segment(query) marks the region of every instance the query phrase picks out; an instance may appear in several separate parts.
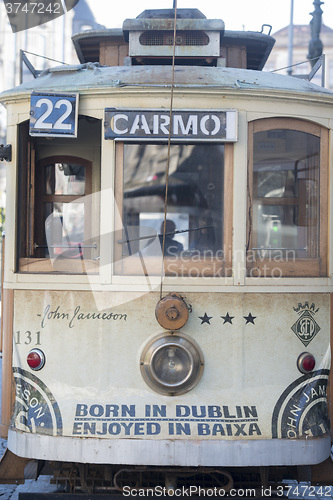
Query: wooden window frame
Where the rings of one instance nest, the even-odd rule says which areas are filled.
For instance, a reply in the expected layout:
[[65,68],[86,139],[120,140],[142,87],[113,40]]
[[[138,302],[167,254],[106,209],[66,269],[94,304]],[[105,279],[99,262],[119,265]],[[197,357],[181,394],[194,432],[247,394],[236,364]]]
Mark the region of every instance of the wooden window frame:
[[[248,146],[248,192],[247,247],[247,275],[251,277],[318,277],[327,276],[328,262],[327,263],[328,231],[327,215],[328,207],[328,151],[329,137],[328,130],[318,124],[293,118],[282,118],[266,118],[257,120],[249,123]],[[319,179],[319,254],[318,258],[297,258],[291,262],[282,260],[274,261],[274,259],[253,259],[255,258],[248,259],[248,253],[253,247],[252,241],[253,237],[251,223],[253,215],[253,165],[254,153],[253,149],[254,141],[254,134],[258,132],[263,132],[276,129],[289,130],[304,132],[320,138]]]
[[[54,155],[35,161],[35,153],[30,154],[30,186],[28,187],[26,221],[28,229],[25,240],[26,257],[19,258],[18,268],[18,272],[22,273],[73,274],[94,274],[98,272],[98,261],[84,257],[80,259],[62,259],[61,268],[57,269],[53,267],[51,259],[43,256],[39,247],[44,244],[44,229],[41,222],[43,219],[43,203],[50,202],[69,203],[81,198],[85,197],[85,233],[89,235],[89,229],[92,223],[91,217],[90,196],[92,192],[92,162],[80,157],[68,155]],[[73,163],[80,164],[86,167],[85,184],[85,195],[68,195],[44,194],[44,177],[45,167],[56,163]]]
[[[224,214],[223,249],[224,259],[216,257],[203,257],[199,260],[194,261],[190,258],[164,257],[164,270],[165,276],[176,277],[218,277],[224,278],[232,276],[232,246],[233,224],[233,144],[229,143],[224,143],[224,188],[223,198]],[[123,196],[124,142],[117,142],[115,150],[116,158],[115,164],[116,168],[115,175],[115,199],[117,208],[115,222],[114,263],[113,273],[116,275],[150,275],[161,276],[161,259],[158,257],[148,257],[149,261],[149,268],[145,269],[145,265],[139,257],[132,256],[123,258],[122,251],[122,245],[117,242],[122,239],[123,232],[122,228],[123,212]],[[181,265],[181,272],[179,272],[179,262]]]

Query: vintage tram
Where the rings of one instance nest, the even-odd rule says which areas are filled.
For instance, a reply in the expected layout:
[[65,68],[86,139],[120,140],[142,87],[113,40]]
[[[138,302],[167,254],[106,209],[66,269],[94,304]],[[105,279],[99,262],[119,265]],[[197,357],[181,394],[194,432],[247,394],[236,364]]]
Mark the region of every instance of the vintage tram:
[[0,95],[8,113],[8,144],[12,154],[7,169],[6,237],[3,288],[3,371],[1,435],[8,438],[8,449],[0,465],[1,480],[23,480],[30,473],[51,473],[74,492],[124,492],[128,489],[166,486],[169,493],[188,485],[223,488],[225,492],[245,486],[278,488],[286,478],[329,483],[332,474],[330,460],[331,443],[328,398],[332,304],[332,127],[333,93],[308,81],[262,71],[275,40],[269,34],[226,31],[222,20],[209,20],[196,9],[151,10],[124,22],[123,29],[95,31],[75,35],[73,39],[81,65],[50,68],[33,80]]

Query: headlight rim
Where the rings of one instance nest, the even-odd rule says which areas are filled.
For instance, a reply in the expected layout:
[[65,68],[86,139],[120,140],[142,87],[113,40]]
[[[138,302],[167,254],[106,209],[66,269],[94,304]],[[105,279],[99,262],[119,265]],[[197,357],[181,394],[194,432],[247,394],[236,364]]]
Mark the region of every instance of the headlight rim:
[[[195,340],[182,332],[177,331],[175,332],[172,331],[168,332],[164,332],[154,337],[147,343],[142,352],[140,359],[140,368],[143,379],[151,389],[161,394],[171,396],[177,396],[188,392],[198,384],[202,376],[204,367],[204,358],[201,349]],[[156,373],[154,367],[151,370],[153,357],[163,349],[170,345],[183,349],[190,360],[190,371],[182,380],[174,384],[164,383]]]

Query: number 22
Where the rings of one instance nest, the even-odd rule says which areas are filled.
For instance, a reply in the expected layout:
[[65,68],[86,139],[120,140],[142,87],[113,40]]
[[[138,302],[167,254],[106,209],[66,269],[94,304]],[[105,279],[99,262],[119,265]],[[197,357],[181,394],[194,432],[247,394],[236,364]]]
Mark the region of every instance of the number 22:
[[[53,102],[47,98],[42,98],[37,101],[36,106],[40,108],[44,105],[46,105],[46,109],[39,118],[35,122],[34,128],[44,129],[71,130],[71,124],[63,123],[66,119],[71,113],[73,107],[71,102],[65,99],[59,99],[53,106]],[[65,110],[55,122],[55,123],[45,121],[50,115],[54,108],[59,109],[63,106],[65,106]]]

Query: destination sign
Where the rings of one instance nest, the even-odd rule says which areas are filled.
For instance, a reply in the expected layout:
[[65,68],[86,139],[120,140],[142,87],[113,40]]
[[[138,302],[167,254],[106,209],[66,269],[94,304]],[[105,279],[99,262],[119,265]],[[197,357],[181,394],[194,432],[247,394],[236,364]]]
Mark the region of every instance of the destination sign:
[[168,140],[170,134],[171,140],[184,141],[200,141],[235,142],[237,139],[237,114],[236,110],[176,110],[170,115],[167,110],[136,110],[105,108],[105,139],[110,139],[128,141],[146,140],[153,141]]
[[33,136],[40,136],[55,137],[59,136],[66,137],[77,137],[78,107],[78,93],[68,93],[64,94],[58,93],[46,93],[32,92],[31,96],[30,117],[30,122],[29,133]]

